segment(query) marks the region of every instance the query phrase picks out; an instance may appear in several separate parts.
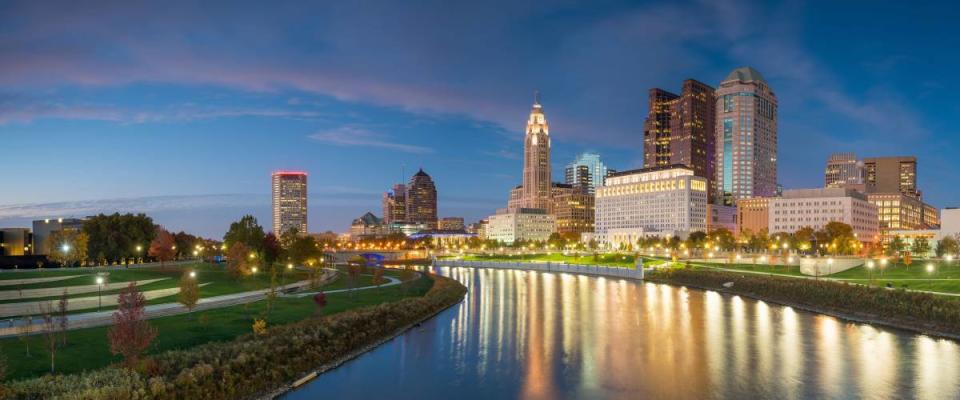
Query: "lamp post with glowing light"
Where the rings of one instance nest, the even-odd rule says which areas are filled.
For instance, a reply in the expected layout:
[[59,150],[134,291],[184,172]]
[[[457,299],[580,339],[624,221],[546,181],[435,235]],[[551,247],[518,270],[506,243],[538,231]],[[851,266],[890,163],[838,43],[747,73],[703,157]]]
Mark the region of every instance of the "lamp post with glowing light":
[[102,287],[104,283],[104,279],[101,275],[96,278],[96,282],[98,286],[98,311],[100,311],[102,307]]
[[866,263],[866,267],[868,271],[869,275],[869,286],[873,286],[873,272],[875,265],[874,261],[869,259]]

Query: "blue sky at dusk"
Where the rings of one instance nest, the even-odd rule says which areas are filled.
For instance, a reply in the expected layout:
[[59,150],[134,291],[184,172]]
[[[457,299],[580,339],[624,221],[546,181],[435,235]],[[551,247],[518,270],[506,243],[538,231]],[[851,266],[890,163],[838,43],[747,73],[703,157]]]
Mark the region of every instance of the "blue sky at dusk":
[[764,75],[779,98],[779,180],[787,189],[822,186],[824,162],[831,151],[855,151],[859,156],[916,155],[919,160],[919,184],[927,201],[939,207],[960,206],[958,144],[957,22],[960,10],[948,3],[901,2],[887,5],[870,2],[744,2],[731,0],[692,2],[318,2],[159,2],[149,4],[34,1],[0,3],[0,171],[0,226],[27,226],[31,219],[117,211],[146,212],[167,227],[219,238],[232,221],[249,212],[269,226],[269,174],[277,169],[302,169],[310,173],[310,230],[345,231],[350,221],[368,210],[380,214],[381,193],[422,166],[438,185],[440,216],[462,216],[472,222],[505,205],[508,190],[520,182],[523,127],[535,90],[539,90],[552,131],[554,179],[562,179],[562,167],[580,151],[597,150],[612,169],[630,169],[641,165],[643,125],[649,87],[678,91],[682,80],[691,77],[715,86],[733,67],[752,65]]

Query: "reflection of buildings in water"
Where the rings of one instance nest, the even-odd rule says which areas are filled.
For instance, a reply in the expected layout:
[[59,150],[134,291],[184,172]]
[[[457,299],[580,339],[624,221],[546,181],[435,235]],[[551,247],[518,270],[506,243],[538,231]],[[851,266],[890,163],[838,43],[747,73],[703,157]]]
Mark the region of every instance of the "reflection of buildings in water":
[[450,324],[450,343],[457,372],[475,375],[480,382],[497,379],[517,382],[515,396],[524,398],[605,397],[655,398],[762,397],[798,398],[807,396],[840,397],[856,393],[877,399],[893,392],[917,398],[950,398],[959,387],[960,354],[956,343],[890,333],[868,326],[843,323],[833,318],[796,312],[792,309],[718,293],[614,279],[510,270],[441,270],[470,286],[469,297]]

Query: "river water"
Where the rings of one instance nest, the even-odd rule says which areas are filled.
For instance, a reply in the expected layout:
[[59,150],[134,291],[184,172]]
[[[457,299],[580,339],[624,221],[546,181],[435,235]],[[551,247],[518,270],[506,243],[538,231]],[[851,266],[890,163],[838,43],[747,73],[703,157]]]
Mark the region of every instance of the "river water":
[[591,399],[614,398],[651,399],[888,398],[960,399],[960,347],[956,342],[853,323],[759,301],[711,292],[627,280],[550,273],[439,267],[435,271],[464,283],[470,289],[465,301],[403,335],[287,394],[286,399]]

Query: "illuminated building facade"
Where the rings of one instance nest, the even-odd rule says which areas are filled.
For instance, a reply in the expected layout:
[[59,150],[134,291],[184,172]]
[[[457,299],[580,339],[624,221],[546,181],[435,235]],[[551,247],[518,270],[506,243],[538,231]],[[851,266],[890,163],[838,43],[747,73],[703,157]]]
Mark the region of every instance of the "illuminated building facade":
[[435,229],[437,225],[437,190],[432,178],[421,169],[417,173],[412,176],[406,188],[406,222],[417,224],[424,224],[430,229]]
[[514,210],[506,209],[498,210],[497,214],[490,216],[483,232],[483,237],[486,239],[499,241],[507,244],[511,244],[518,240],[531,241],[546,241],[555,230],[554,217],[544,209],[537,209],[522,208]]
[[537,95],[525,128],[523,171],[523,179],[520,191],[520,207],[527,208],[549,209],[551,192],[551,165],[550,161],[551,141],[549,134],[549,126]]
[[590,152],[586,152],[577,156],[575,160],[566,166],[565,171],[565,183],[570,185],[587,188],[588,193],[595,193],[595,188],[603,186],[605,178],[616,171],[607,167],[601,160],[599,154]]
[[465,230],[465,223],[464,218],[460,217],[445,217],[438,220],[438,225],[437,229],[441,231],[460,231]]
[[776,96],[763,77],[752,67],[742,67],[734,70],[723,80],[716,92],[716,181],[719,198],[724,204],[734,205],[738,199],[754,197],[771,197],[777,194],[777,113],[778,105]]
[[20,256],[32,254],[32,234],[29,228],[0,228],[0,256]]
[[644,125],[644,168],[677,165],[684,165],[692,169],[696,175],[708,179],[709,195],[712,199],[714,188],[716,158],[715,139],[716,98],[714,88],[704,83],[692,79],[688,79],[683,82],[680,96],[655,87],[650,90],[648,115]]
[[737,200],[737,215],[735,235],[739,237],[745,233],[757,233],[768,228],[769,222],[769,208],[770,198],[764,197],[757,197],[753,198],[748,198]]
[[296,229],[301,234],[308,234],[307,177],[306,172],[290,172],[284,171],[272,173],[272,212],[273,232],[278,236],[292,229]]
[[581,234],[594,231],[594,220],[595,216],[594,195],[588,192],[586,188],[567,184],[553,183],[552,206],[551,212],[555,217],[556,232],[562,234]]
[[382,206],[383,218],[386,223],[401,222],[406,220],[406,185],[402,184],[395,184],[393,188],[392,192],[385,192],[382,201]]
[[784,191],[783,197],[769,199],[769,217],[768,232],[772,234],[781,232],[792,233],[805,227],[821,230],[830,222],[840,222],[850,225],[860,241],[875,242],[879,239],[879,223],[877,207],[872,204],[864,194],[853,189],[843,188],[818,188],[816,189],[801,189]]
[[831,155],[827,162],[825,173],[825,187],[832,188],[848,187],[865,191],[864,184],[864,162],[857,159],[854,153],[836,153]]
[[51,250],[46,246],[46,241],[50,234],[57,231],[82,231],[84,220],[73,218],[58,218],[56,219],[33,220],[32,225],[32,233],[33,231],[32,245],[33,255],[51,255]]
[[883,157],[867,158],[863,160],[865,175],[864,181],[867,194],[878,193],[901,193],[908,196],[919,197],[919,192],[917,188],[917,157],[905,156],[903,157]]
[[609,177],[603,187],[597,189],[595,204],[596,239],[603,245],[615,247],[641,236],[658,236],[667,237],[676,235],[683,237],[694,231],[706,231],[707,197],[707,179],[695,175],[693,170],[684,166],[669,166],[620,172]]

